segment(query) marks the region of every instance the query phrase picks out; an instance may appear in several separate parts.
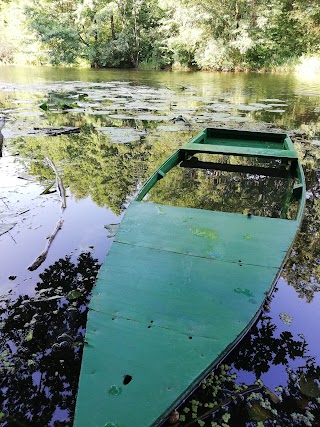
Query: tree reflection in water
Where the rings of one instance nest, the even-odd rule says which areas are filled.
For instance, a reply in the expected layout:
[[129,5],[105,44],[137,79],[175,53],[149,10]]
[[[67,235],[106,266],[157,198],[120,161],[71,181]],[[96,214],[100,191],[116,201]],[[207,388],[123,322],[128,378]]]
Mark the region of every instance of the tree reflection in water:
[[273,323],[272,319],[264,314],[260,317],[259,321],[255,324],[241,342],[236,351],[233,355],[232,360],[235,368],[244,370],[248,372],[253,372],[258,379],[262,374],[268,372],[271,366],[281,364],[285,366],[290,366],[290,362],[299,357],[304,357],[307,347],[307,343],[303,340],[299,341],[295,340],[291,332],[287,331],[282,332],[277,337],[277,326]]
[[[277,427],[306,426],[320,426],[320,387],[318,380],[320,373],[320,368],[312,357],[308,357],[308,347],[304,337],[297,341],[292,334],[287,331],[277,334],[277,327],[266,313],[263,313],[247,335],[241,342],[227,357],[222,364],[203,380],[200,386],[178,409],[180,418],[175,427],[207,426],[220,427],[255,427],[272,426]],[[281,385],[283,374],[286,373],[287,381],[285,386],[279,385],[275,390],[270,390],[260,379],[263,374],[269,371],[271,367],[277,365],[281,367],[282,375],[275,381]],[[244,383],[237,378],[240,371],[245,372],[247,377]],[[165,426],[172,425],[167,419]],[[303,365],[296,368],[297,364]]]
[[96,260],[88,253],[79,255],[76,265],[68,257],[59,260],[44,271],[40,276],[41,280],[36,287],[35,297],[21,296],[16,300],[4,299],[1,304],[1,324],[0,387],[1,391],[0,402],[0,423],[1,427],[28,426],[40,427],[49,426],[59,427],[72,425],[72,413],[74,407],[81,362],[82,350],[87,314],[87,306],[99,266]]
[[305,213],[300,232],[296,240],[290,257],[283,275],[290,285],[294,287],[300,298],[304,298],[308,302],[312,302],[315,294],[320,291],[320,189],[320,151],[318,147],[310,144],[307,149],[303,148],[303,165],[305,173],[307,186],[307,200]]

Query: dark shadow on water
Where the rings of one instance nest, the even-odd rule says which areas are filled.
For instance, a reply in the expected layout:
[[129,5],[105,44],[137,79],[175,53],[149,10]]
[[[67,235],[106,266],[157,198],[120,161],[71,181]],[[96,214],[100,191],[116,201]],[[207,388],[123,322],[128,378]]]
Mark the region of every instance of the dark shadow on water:
[[73,413],[80,369],[87,314],[87,306],[99,267],[97,260],[93,259],[90,253],[82,253],[75,264],[71,262],[69,257],[59,260],[44,271],[40,276],[41,281],[36,285],[36,292],[34,297],[21,296],[16,300],[3,299],[1,303],[1,326],[0,341],[1,345],[0,364],[0,427],[41,427],[48,426],[61,427],[72,426]]

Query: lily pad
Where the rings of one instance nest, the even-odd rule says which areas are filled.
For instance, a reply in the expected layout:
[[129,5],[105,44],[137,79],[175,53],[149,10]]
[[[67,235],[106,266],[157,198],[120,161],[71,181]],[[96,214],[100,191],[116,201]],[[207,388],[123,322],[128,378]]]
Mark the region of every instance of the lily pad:
[[134,116],[134,119],[144,121],[165,121],[169,120],[169,117],[167,116],[162,116],[147,114],[142,114]]
[[116,234],[120,224],[109,224],[104,226],[109,232],[108,236],[106,237],[110,238],[113,238]]
[[266,99],[261,99],[262,102],[274,102],[272,103],[276,102],[280,102],[279,103],[283,102],[283,100],[275,98],[264,98]]
[[293,317],[287,314],[282,312],[282,313],[279,314],[280,319],[284,322],[283,323],[289,326],[291,325],[293,318]]
[[124,143],[122,144],[140,141],[140,137],[145,134],[145,131],[137,131],[136,129],[132,128],[126,128],[106,127],[99,127],[101,128],[97,128],[97,130],[109,136],[112,142],[117,143]]
[[320,140],[312,140],[309,142],[313,145],[320,146]]
[[70,291],[67,296],[67,298],[70,302],[70,300],[74,300],[80,297],[83,294],[78,290],[72,290],[74,291]]
[[30,330],[27,335],[25,340],[27,341],[27,342],[32,340],[33,338],[33,329],[30,329]]
[[185,130],[185,126],[183,125],[171,125],[166,126],[158,126],[156,130],[158,131],[169,132],[174,132],[178,131]]

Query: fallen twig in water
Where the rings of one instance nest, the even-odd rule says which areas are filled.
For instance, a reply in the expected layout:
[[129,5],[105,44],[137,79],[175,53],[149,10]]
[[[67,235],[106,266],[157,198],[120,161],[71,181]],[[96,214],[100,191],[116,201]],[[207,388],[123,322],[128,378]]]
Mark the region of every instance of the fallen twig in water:
[[64,186],[61,178],[53,162],[50,158],[47,157],[45,158],[48,164],[53,170],[56,176],[56,182],[60,195],[62,202],[62,208],[65,209],[66,207],[66,198]]
[[50,190],[54,184],[54,181],[50,183],[43,191],[43,192],[40,193],[40,195],[44,195],[48,194]]
[[19,216],[24,214],[30,211],[30,209],[28,209],[23,211],[19,213],[18,212],[16,216]]
[[33,271],[37,269],[45,260],[47,256],[50,246],[56,235],[61,228],[63,223],[63,220],[59,220],[58,224],[57,224],[55,229],[53,233],[48,237],[48,241],[45,249],[37,258],[32,264],[32,265],[28,267],[29,272],[30,271]]

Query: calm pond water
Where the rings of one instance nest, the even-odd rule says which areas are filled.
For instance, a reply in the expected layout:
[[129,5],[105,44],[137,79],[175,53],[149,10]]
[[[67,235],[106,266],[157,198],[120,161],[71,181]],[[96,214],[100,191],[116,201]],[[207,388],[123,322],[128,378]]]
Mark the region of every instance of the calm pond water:
[[[2,156],[0,160],[0,219],[1,281],[0,426],[71,426],[80,365],[86,318],[86,307],[99,265],[107,253],[126,206],[145,180],[170,153],[204,127],[226,127],[263,130],[283,129],[292,133],[305,170],[308,190],[307,209],[301,231],[272,297],[255,326],[224,362],[178,410],[181,419],[175,425],[266,426],[320,426],[320,344],[317,326],[320,321],[320,239],[319,235],[320,209],[319,193],[320,189],[320,80],[293,75],[154,72],[27,67],[0,68],[0,128],[4,125],[0,139]],[[219,172],[209,179],[216,191],[210,196],[214,206],[224,202],[223,209],[244,211],[251,208],[253,198],[258,199],[257,212],[275,212],[274,195],[281,186],[273,181],[247,184],[236,177],[231,183]],[[173,185],[158,190],[158,201],[168,196],[179,201],[185,176],[173,177]],[[205,178],[198,175],[199,195]],[[241,200],[234,194],[246,194]],[[225,192],[222,200],[219,192]]]

